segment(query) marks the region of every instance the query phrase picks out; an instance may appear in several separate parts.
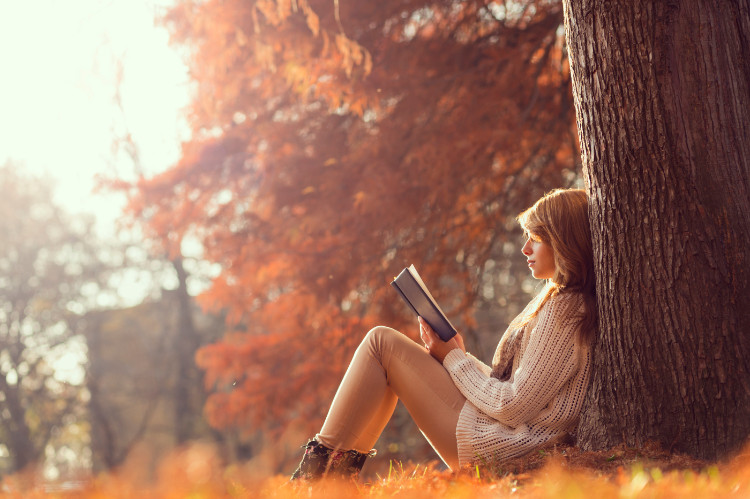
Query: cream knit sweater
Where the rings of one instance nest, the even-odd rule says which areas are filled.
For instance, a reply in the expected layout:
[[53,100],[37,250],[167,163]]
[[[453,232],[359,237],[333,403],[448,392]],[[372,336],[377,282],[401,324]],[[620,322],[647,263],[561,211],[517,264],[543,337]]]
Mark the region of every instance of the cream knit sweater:
[[525,454],[544,444],[564,436],[575,428],[589,379],[591,364],[590,348],[576,341],[580,315],[584,311],[583,296],[575,293],[561,293],[547,301],[534,319],[526,325],[519,352],[513,359],[512,373],[509,380],[502,381],[490,375],[492,368],[459,349],[452,350],[445,358],[443,364],[467,400],[462,409],[456,429],[460,465],[478,462],[497,462]]

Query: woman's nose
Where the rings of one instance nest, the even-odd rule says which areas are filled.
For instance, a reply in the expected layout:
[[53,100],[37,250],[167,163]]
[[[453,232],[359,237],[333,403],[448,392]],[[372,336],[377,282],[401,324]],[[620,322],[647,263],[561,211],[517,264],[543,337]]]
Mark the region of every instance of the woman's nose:
[[531,243],[530,239],[528,239],[522,248],[522,253],[527,256],[528,256],[531,254],[530,241]]

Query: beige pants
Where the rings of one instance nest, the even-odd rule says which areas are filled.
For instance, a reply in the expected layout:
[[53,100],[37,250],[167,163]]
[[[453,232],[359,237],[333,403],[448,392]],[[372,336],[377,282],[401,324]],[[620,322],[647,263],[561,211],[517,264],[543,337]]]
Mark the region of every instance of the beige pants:
[[452,469],[458,469],[458,458],[456,436],[456,427],[465,399],[441,364],[427,353],[425,349],[397,331],[384,327],[376,327],[369,332],[357,349],[337,392],[322,428],[316,439],[321,443],[332,448],[369,452],[374,445],[390,418],[400,398],[417,425],[444,462]]

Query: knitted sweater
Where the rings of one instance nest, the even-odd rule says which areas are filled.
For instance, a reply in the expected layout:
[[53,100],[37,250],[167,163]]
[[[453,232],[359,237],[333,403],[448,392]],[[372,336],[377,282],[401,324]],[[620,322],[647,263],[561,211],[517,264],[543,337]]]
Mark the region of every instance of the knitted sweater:
[[535,318],[524,327],[520,348],[513,361],[510,379],[503,381],[491,375],[492,368],[459,349],[452,350],[445,358],[443,364],[459,389],[467,399],[460,414],[456,430],[460,466],[475,462],[496,462],[525,454],[542,445],[563,437],[575,428],[590,375],[591,359],[590,348],[575,341],[584,305],[582,295],[574,293],[561,293],[547,301]]

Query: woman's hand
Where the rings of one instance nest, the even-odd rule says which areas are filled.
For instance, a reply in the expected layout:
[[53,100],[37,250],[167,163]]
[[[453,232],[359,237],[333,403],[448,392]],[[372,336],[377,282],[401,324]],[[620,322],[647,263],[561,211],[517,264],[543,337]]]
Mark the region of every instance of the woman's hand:
[[418,317],[420,328],[420,336],[428,352],[442,364],[444,359],[450,351],[457,348],[465,352],[464,342],[462,337],[459,333],[445,343],[434,331],[431,327],[422,317]]

